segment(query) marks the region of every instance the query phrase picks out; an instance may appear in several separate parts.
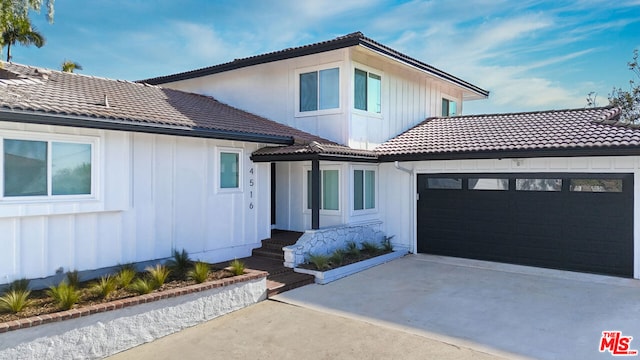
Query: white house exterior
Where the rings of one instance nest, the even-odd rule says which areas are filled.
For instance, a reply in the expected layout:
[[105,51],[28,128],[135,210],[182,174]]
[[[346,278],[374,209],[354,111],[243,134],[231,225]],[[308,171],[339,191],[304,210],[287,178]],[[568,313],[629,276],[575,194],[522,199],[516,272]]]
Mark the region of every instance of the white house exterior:
[[[272,229],[307,231],[368,226],[393,238],[394,244],[419,252],[640,278],[640,225],[635,215],[640,197],[640,182],[635,180],[640,168],[640,130],[617,122],[620,112],[614,108],[582,109],[531,113],[461,116],[464,101],[487,98],[489,92],[376,42],[357,32],[328,41],[238,60],[208,68],[129,83],[4,64],[4,80],[0,80],[0,138],[3,142],[0,230],[6,251],[0,254],[0,285],[22,277],[34,278],[51,276],[59,269],[94,270],[129,262],[141,262],[168,257],[173,249],[185,249],[196,258],[215,262],[248,255]],[[91,186],[60,195],[53,177],[56,151],[75,148],[90,150]],[[21,185],[29,166],[37,163],[36,147],[44,145],[48,174],[35,185]],[[40,193],[21,194],[40,184]],[[22,175],[18,178],[6,178],[11,171]]]

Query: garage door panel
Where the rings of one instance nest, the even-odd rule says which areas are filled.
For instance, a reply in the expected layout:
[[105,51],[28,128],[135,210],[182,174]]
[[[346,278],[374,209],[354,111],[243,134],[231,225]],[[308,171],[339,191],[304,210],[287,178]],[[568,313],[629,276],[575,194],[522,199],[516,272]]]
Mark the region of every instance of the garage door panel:
[[[463,178],[463,189],[432,190],[425,187],[427,177],[436,177],[442,175],[418,175],[418,182],[418,251],[429,253],[552,268],[608,274],[629,277],[633,275],[633,174],[490,174],[486,176],[509,179],[509,190],[468,190],[467,185],[480,176],[473,174],[454,174],[458,178]],[[561,191],[524,191],[515,189],[516,179],[528,177],[534,179],[542,177],[562,179]],[[620,179],[606,182],[617,182],[623,186],[614,187],[614,192],[602,192],[597,186],[589,187],[587,191],[570,191],[570,184],[585,184],[598,183],[591,180],[572,181],[576,178],[583,179],[597,178]]]

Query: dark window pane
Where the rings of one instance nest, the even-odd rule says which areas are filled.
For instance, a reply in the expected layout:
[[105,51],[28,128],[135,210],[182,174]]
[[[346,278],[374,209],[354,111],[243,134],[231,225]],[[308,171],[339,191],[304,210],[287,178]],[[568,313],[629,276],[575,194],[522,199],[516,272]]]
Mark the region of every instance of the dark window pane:
[[364,180],[363,171],[361,170],[354,170],[354,210],[362,210],[364,207],[364,195],[363,197],[364,188],[363,184]]
[[68,195],[91,194],[91,145],[87,144],[67,143],[62,143],[54,142],[52,145],[52,195]]
[[570,191],[575,192],[622,192],[623,188],[622,179],[570,179]]
[[308,73],[300,74],[300,112],[309,111],[314,111],[318,109],[318,76],[317,72],[312,72]]
[[562,179],[516,179],[516,190],[521,191],[562,191]]
[[462,189],[462,179],[458,178],[427,178],[427,189]]
[[355,68],[354,91],[354,98],[355,108],[362,110],[367,110],[367,73],[364,71]]
[[329,210],[339,210],[339,174],[338,170],[322,170],[322,209]]
[[47,184],[47,143],[42,141],[13,140],[4,139],[4,196],[37,196],[48,195]]

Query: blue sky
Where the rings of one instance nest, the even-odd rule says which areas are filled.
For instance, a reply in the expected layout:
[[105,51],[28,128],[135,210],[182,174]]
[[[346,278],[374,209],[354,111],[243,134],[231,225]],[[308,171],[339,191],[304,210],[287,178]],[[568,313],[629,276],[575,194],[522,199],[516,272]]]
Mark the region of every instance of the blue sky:
[[592,91],[597,92],[598,105],[607,105],[606,99],[613,86],[626,87],[633,74],[626,68],[634,49],[640,49],[640,0],[522,1],[500,0],[438,1],[342,0],[338,1],[292,0],[180,0],[58,0],[55,4],[55,24],[47,24],[44,14],[32,14],[33,23],[47,39],[47,44],[41,49],[16,46],[12,52],[14,62],[57,69],[66,58],[83,65],[82,74],[129,80],[142,79],[205,67],[253,55],[326,40],[360,30],[368,37],[491,91],[489,100],[467,102],[464,108],[465,114],[528,111],[584,107],[586,95]]

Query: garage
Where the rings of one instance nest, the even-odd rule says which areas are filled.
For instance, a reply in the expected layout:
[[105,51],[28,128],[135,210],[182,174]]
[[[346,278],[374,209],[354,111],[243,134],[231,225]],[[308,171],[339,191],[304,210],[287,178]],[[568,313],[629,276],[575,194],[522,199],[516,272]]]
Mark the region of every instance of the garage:
[[604,174],[582,173],[523,173],[511,174],[490,173],[486,174],[419,174],[417,178],[418,194],[417,217],[417,252],[432,254],[610,275],[625,277],[633,277],[633,174],[608,173]]

